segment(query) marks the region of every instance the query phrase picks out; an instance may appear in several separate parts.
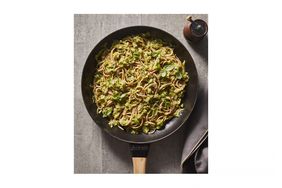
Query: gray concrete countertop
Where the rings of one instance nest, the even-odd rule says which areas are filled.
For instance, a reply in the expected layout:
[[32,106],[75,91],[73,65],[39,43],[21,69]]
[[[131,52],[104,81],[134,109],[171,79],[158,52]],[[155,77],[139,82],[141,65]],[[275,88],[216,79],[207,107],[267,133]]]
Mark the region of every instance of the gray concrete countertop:
[[[146,25],[156,27],[165,30],[173,35],[184,44],[194,59],[199,75],[200,88],[207,85],[208,60],[207,37],[202,41],[200,45],[191,45],[187,43],[183,36],[182,31],[185,21],[186,15],[181,15],[176,15],[74,15],[74,173],[132,173],[132,162],[130,156],[129,148],[128,144],[115,139],[105,133],[93,122],[84,105],[81,93],[80,85],[82,70],[85,62],[89,54],[96,44],[103,38],[115,30],[125,27],[137,25]],[[148,158],[147,169],[147,173],[181,173],[181,158],[185,137],[189,128],[184,126],[174,134],[159,142],[151,144],[150,150]],[[207,15],[191,15],[195,18],[199,18],[208,21]]]

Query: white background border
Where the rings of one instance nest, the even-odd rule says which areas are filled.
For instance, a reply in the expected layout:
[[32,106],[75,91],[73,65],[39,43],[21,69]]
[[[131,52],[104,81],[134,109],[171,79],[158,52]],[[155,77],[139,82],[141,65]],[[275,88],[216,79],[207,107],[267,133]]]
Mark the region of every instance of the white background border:
[[[1,87],[0,102],[1,117],[0,122],[1,129],[0,144],[0,187],[95,187],[107,185],[115,186],[119,183],[126,187],[162,186],[169,187],[179,186],[194,187],[254,187],[281,187],[280,179],[282,166],[281,137],[282,127],[281,116],[282,97],[281,76],[281,35],[282,27],[280,23],[281,11],[279,1],[205,1],[201,0],[189,1],[150,1],[146,0],[134,2],[127,0],[116,1],[112,0],[94,1],[12,1],[0,2],[0,83]],[[145,176],[121,175],[73,175],[73,15],[79,13],[209,13],[209,19],[209,175],[149,175]]]

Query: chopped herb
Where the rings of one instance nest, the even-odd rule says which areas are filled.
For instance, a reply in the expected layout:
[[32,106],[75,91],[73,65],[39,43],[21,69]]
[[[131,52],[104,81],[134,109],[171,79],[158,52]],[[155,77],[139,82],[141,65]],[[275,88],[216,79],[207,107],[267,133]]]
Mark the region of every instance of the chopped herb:
[[112,107],[107,107],[103,109],[102,114],[103,112],[103,117],[109,117],[107,116],[111,115],[112,111]]

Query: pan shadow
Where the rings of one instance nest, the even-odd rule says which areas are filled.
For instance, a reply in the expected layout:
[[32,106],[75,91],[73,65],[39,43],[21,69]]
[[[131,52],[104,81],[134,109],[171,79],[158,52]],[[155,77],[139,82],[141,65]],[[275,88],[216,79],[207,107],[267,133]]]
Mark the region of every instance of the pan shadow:
[[197,43],[192,43],[188,41],[187,42],[195,51],[196,52],[202,57],[204,61],[208,63],[208,35],[206,35],[202,40]]
[[196,126],[200,121],[202,117],[205,112],[207,113],[208,107],[207,108],[208,102],[208,91],[204,89],[199,89],[198,94],[198,98],[193,110],[189,118],[186,123],[187,124],[189,124],[189,131],[187,131],[187,133],[191,132]]

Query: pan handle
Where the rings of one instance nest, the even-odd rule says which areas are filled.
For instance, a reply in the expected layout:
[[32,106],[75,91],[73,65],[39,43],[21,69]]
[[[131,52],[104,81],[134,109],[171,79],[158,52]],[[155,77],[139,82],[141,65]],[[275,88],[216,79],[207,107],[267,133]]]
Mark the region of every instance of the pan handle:
[[149,144],[130,144],[130,149],[132,157],[133,166],[133,170],[134,174],[142,174],[146,172],[146,165],[147,157],[149,149]]

